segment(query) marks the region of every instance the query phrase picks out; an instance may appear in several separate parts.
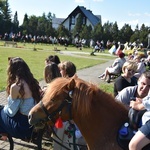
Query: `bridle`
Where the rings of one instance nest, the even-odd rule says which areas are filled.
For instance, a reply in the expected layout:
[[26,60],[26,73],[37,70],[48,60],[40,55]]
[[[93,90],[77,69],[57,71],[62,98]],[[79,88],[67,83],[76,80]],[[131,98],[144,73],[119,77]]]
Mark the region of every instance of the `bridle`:
[[45,107],[41,99],[40,104],[40,106],[43,111],[46,115],[45,123],[47,121],[53,121],[51,122],[55,123],[54,118],[56,115],[57,114],[61,115],[62,110],[67,104],[67,112],[69,112],[69,117],[70,115],[69,120],[73,119],[72,118],[72,113],[71,109],[72,101],[72,95],[73,91],[69,91],[68,94],[68,96],[63,100],[61,104],[54,112],[50,113],[48,111]]
[[[62,110],[67,104],[67,112],[69,112],[69,120],[72,120],[72,113],[71,109],[72,103],[72,99],[73,91],[69,91],[67,96],[62,102],[58,108],[53,112],[52,111],[51,115],[45,107],[42,101],[40,101],[40,106],[43,111],[46,115],[47,116],[45,120],[45,122],[50,120],[51,121],[54,123],[55,123],[54,117],[58,114],[61,115]],[[71,124],[73,128],[74,132],[73,137],[73,143],[70,143],[70,145],[73,145],[73,149],[76,150],[77,150],[77,146],[76,148],[77,145],[81,146],[86,147],[85,145],[77,144],[76,145],[75,136],[75,129],[76,129],[74,124]],[[60,141],[62,141],[57,135],[51,126],[50,126],[53,133],[59,140],[59,141],[58,141],[54,138],[52,138],[56,143],[60,145],[64,148],[68,150],[70,150],[70,148],[66,147],[66,146],[59,142]]]

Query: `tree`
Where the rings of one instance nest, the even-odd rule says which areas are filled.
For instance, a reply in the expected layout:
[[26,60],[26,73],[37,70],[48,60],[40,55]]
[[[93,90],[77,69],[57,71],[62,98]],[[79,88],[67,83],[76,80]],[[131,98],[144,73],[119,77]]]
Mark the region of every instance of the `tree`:
[[119,40],[120,42],[119,36],[118,38],[119,32],[118,26],[116,21],[112,26],[112,31],[111,32],[113,40],[114,41],[118,42]]
[[19,29],[19,24],[17,11],[16,11],[14,16],[13,23],[13,32],[17,33]]
[[26,13],[24,16],[23,23],[21,27],[23,34],[24,35],[28,34],[28,26],[29,22],[28,15]]
[[0,23],[1,25],[1,31],[3,35],[6,31],[7,32],[9,33],[11,30],[12,23],[11,22],[11,9],[10,11],[8,0],[4,1],[0,1],[0,20],[3,22]]
[[139,26],[137,24],[135,30],[130,39],[131,42],[136,42],[139,38],[140,33],[139,28]]
[[68,29],[67,29],[62,25],[60,25],[57,30],[57,37],[68,37],[66,38],[70,37],[70,34]]
[[113,41],[112,32],[112,26],[113,24],[108,21],[109,22],[104,23],[103,28],[103,39],[105,43],[109,40],[110,41],[112,42]]
[[99,41],[103,40],[103,28],[101,24],[102,23],[98,23],[94,28],[93,32],[92,33],[93,40],[96,41],[98,40]]
[[92,29],[91,25],[89,26],[85,25],[81,28],[83,28],[80,35],[81,36],[81,40],[82,39],[90,40],[91,39]]
[[120,39],[122,43],[129,42],[132,35],[133,35],[133,31],[130,25],[129,24],[125,24],[120,30],[119,35],[119,39]]
[[78,34],[80,38],[80,34],[82,30],[83,21],[83,17],[81,13],[79,13],[76,23],[76,24],[73,30],[73,35],[76,36]]
[[[28,34],[31,34],[33,37],[33,35],[37,35],[37,30],[38,22],[38,18],[34,15],[33,15],[29,17],[28,30]],[[40,31],[43,33],[42,31],[44,30],[44,29]]]
[[143,23],[140,29],[139,38],[139,39],[142,44],[143,42],[144,47],[147,47],[148,45],[148,39],[149,27],[146,27]]

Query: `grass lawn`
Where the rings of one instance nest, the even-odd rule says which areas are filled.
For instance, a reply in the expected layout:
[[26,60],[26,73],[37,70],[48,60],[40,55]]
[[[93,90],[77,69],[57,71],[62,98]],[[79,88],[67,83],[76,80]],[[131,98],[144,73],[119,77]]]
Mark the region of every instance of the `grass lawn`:
[[[58,55],[61,61],[67,60],[71,61],[76,65],[77,69],[77,70],[93,66],[97,64],[100,64],[105,62],[109,59],[111,59],[115,57],[113,56],[100,54],[95,56],[91,56],[90,53],[92,50],[89,48],[83,48],[83,50],[79,50],[75,47],[67,47],[67,49],[66,50],[64,46],[60,46],[58,45],[57,44],[57,49],[62,50],[59,52],[55,52],[54,50],[56,47],[56,46],[43,44],[30,44],[18,43],[18,47],[16,48],[10,47],[12,46],[8,47],[3,46],[4,44],[4,42],[0,42],[0,91],[1,91],[5,90],[6,84],[7,72],[6,72],[8,64],[8,57],[14,57],[18,56],[23,58],[27,63],[36,79],[40,80],[39,81],[43,79],[43,73],[44,65],[45,58],[49,56],[50,55]],[[80,52],[72,55],[62,52],[69,52]],[[82,53],[85,52],[87,53]]]
[[113,95],[114,91],[113,92],[114,88],[114,84],[112,83],[102,83],[102,85],[101,83],[99,87],[101,87],[99,88],[106,92]]

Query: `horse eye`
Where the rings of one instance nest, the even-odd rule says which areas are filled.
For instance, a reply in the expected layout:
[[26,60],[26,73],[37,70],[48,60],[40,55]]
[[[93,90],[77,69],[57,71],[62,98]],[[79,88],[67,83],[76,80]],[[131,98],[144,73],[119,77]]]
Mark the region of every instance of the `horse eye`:
[[56,100],[52,99],[51,98],[51,102],[54,102]]

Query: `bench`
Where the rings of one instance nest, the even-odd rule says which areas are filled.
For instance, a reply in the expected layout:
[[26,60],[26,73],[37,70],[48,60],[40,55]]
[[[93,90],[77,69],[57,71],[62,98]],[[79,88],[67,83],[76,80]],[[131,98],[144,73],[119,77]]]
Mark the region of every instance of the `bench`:
[[[48,131],[48,127],[46,124],[45,128],[37,130],[35,129],[33,129],[33,131],[32,135],[30,139],[20,139],[23,141],[28,143],[32,143],[32,144],[36,145],[38,150],[43,150],[43,148],[47,148],[51,146],[52,145],[51,136],[52,135],[48,135],[48,137],[46,133],[50,133]],[[7,134],[3,133],[0,134],[1,136],[3,135],[7,136],[7,140],[8,139],[6,142],[8,141],[9,145],[8,143],[8,149],[10,150],[14,150],[14,143],[17,143],[15,142],[14,142],[13,137]],[[4,140],[3,142],[5,142]]]
[[110,73],[107,78],[106,82],[109,83],[110,83],[111,79],[115,79],[121,75],[121,73],[116,74]]
[[9,46],[10,45],[14,47],[17,47],[17,42],[11,41],[5,41],[4,46]]

